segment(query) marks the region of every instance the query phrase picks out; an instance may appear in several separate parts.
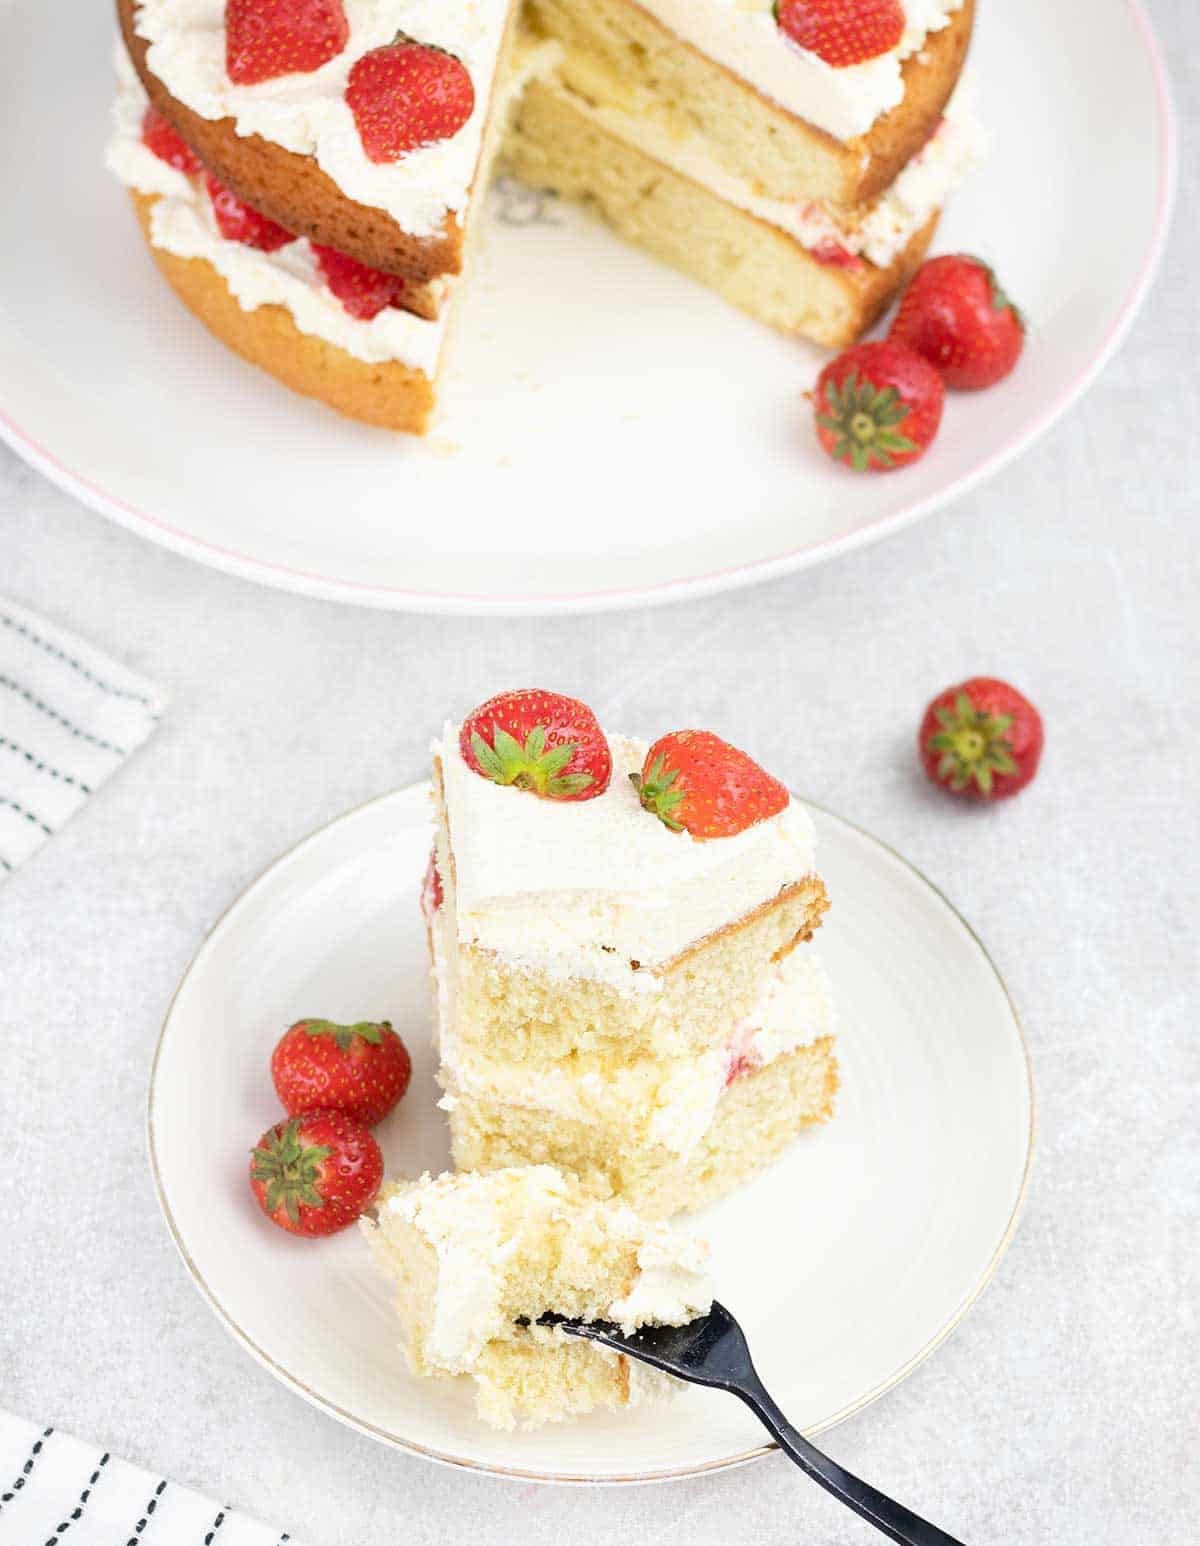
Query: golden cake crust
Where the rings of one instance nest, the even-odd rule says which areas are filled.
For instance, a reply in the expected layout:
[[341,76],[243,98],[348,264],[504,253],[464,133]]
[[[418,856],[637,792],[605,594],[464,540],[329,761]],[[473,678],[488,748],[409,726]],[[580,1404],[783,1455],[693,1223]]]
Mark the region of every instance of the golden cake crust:
[[154,246],[150,239],[151,212],[157,198],[131,190],[130,194],[144,238],[161,273],[182,301],[222,343],[296,392],[321,401],[347,417],[382,428],[418,434],[425,433],[435,400],[435,385],[424,373],[397,362],[367,363],[324,340],[300,330],[286,308],[272,304],[245,311],[230,292],[221,274],[206,260],[179,257]]
[[873,125],[867,134],[845,147],[849,155],[860,156],[864,151],[870,159],[846,202],[868,202],[883,193],[934,133],[960,77],[972,37],[976,0],[966,0],[949,25],[929,37],[922,50],[908,59],[903,66],[905,99]]
[[145,64],[149,44],[134,30],[136,0],[117,0],[118,19],[127,50],[153,106],[172,124],[206,166],[239,197],[287,229],[417,284],[462,271],[464,232],[456,216],[448,214],[440,235],[422,237],[406,232],[387,212],[351,201],[311,156],[297,154],[257,135],[239,136],[234,119],[207,120],[176,99]]

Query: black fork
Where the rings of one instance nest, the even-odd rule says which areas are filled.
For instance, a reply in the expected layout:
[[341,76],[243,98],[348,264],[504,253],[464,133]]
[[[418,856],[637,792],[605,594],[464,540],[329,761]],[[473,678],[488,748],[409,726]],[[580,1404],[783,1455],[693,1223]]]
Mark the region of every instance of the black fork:
[[730,1312],[715,1301],[709,1314],[681,1327],[647,1327],[629,1336],[607,1323],[584,1323],[545,1315],[543,1323],[558,1325],[565,1334],[595,1341],[690,1383],[727,1391],[739,1397],[756,1415],[789,1458],[818,1483],[889,1538],[906,1546],[962,1546],[961,1542],[845,1470],[810,1443],[787,1419],[765,1388],[753,1364],[744,1333]]

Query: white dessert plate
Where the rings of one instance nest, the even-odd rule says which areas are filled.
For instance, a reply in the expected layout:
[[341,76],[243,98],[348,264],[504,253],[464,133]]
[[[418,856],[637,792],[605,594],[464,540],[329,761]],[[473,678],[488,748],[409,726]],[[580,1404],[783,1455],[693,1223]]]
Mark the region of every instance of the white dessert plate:
[[1029,317],[1030,341],[1018,373],[997,390],[952,401],[936,449],[918,466],[891,477],[858,477],[829,463],[816,447],[803,394],[815,380],[821,355],[758,326],[697,286],[620,243],[586,215],[518,194],[495,195],[489,234],[457,334],[446,419],[426,445],[351,424],[290,394],[215,343],[166,289],[136,233],[124,193],[100,167],[111,94],[109,6],[73,6],[70,27],[43,0],[0,0],[6,27],[0,74],[0,200],[12,235],[0,245],[0,434],[43,473],[101,513],[170,549],[258,582],[361,605],[465,613],[573,612],[712,592],[801,568],[896,530],[964,493],[1031,444],[1083,391],[1120,342],[1148,286],[1166,233],[1174,178],[1175,132],[1160,51],[1138,0],[983,0],[973,59],[982,112],[996,134],[992,158],[954,201],[937,246],[977,251],[994,260]]
[[[670,1406],[638,1408],[521,1433],[498,1433],[476,1420],[470,1382],[417,1380],[406,1368],[389,1291],[355,1230],[320,1242],[295,1241],[260,1215],[246,1180],[251,1145],[280,1114],[267,1063],[285,1025],[302,1016],[390,1017],[413,1053],[414,1078],[407,1096],[377,1131],[390,1175],[445,1169],[449,1147],[433,1075],[424,933],[417,898],[432,836],[424,786],[383,796],[316,832],[265,872],[213,928],[175,995],[154,1061],[149,1100],[149,1140],[155,1180],[169,1229],[197,1285],[231,1333],[285,1385],[351,1426],[402,1449],[459,1466],[543,1481],[629,1482],[665,1479],[732,1466],[768,1452],[761,1429],[733,1397],[689,1388]],[[823,874],[834,902],[820,941],[840,1002],[842,1083],[835,1120],[798,1141],[774,1169],[683,1225],[712,1240],[719,1295],[743,1322],[763,1376],[791,1418],[814,1433],[857,1411],[901,1380],[958,1325],[989,1279],[1013,1233],[1027,1182],[1035,1122],[1030,1072],[1016,1013],[983,946],[946,900],[898,855],[848,822],[815,809]],[[195,1165],[198,1152],[220,1157],[217,1169]]]

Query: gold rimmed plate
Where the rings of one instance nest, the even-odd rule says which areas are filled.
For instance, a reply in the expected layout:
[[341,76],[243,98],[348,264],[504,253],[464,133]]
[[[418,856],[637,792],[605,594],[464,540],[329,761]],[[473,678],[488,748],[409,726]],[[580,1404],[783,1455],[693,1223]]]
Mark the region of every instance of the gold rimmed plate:
[[[690,1388],[672,1406],[603,1414],[529,1433],[496,1433],[476,1420],[469,1383],[416,1380],[405,1366],[388,1292],[354,1230],[324,1242],[297,1242],[271,1227],[257,1211],[245,1179],[250,1145],[279,1114],[267,1064],[281,1029],[303,1015],[391,1018],[413,1053],[414,1081],[402,1104],[378,1130],[390,1174],[440,1170],[449,1160],[444,1118],[436,1106],[423,927],[416,904],[430,841],[428,794],[421,785],[381,797],[321,829],[277,861],[234,904],[206,938],[173,998],[153,1064],[149,1100],[149,1139],[154,1178],[169,1229],[198,1287],[231,1333],[284,1384],[340,1420],[398,1448],[447,1463],[514,1477],[561,1482],[640,1482],[692,1475],[742,1463],[770,1451],[753,1419],[728,1396]],[[893,850],[844,820],[815,807],[821,869],[834,902],[820,941],[840,1002],[842,1084],[835,1121],[798,1141],[778,1166],[683,1226],[712,1240],[720,1298],[737,1309],[766,1380],[794,1421],[816,1434],[894,1387],[958,1325],[987,1283],[1013,1233],[1029,1175],[1035,1111],[1027,1055],[1015,1009],[983,945],[944,897]],[[220,1165],[196,1164],[196,1154],[217,1154]]]

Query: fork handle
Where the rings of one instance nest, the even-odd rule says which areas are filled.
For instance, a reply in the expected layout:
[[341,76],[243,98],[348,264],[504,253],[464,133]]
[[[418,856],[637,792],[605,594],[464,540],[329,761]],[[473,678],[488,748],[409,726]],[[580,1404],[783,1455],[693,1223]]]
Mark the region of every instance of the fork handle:
[[772,1434],[785,1454],[808,1475],[887,1537],[903,1546],[964,1546],[961,1542],[846,1470],[811,1444],[788,1420],[756,1377],[753,1384],[744,1382],[728,1387],[743,1400]]

